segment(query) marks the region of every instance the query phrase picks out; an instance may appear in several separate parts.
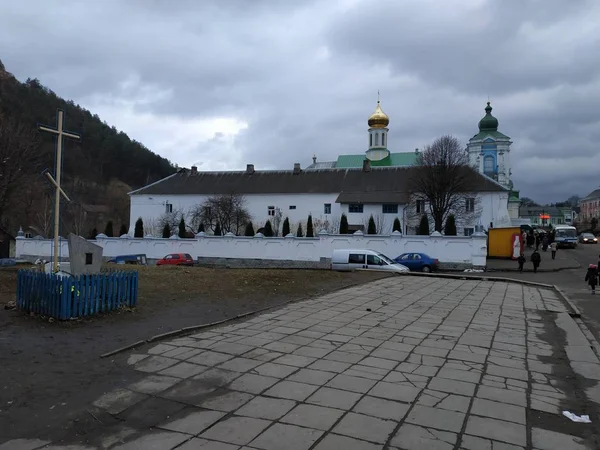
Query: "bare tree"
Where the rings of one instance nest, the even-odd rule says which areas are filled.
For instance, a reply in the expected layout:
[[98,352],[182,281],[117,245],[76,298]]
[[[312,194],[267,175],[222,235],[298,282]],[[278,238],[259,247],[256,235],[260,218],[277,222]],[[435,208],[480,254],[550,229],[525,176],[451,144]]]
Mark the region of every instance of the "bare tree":
[[182,211],[174,208],[171,212],[164,213],[158,218],[157,222],[157,226],[160,231],[159,235],[161,235],[163,229],[165,225],[169,225],[170,230],[173,232],[178,229],[178,226],[182,216],[184,215]]
[[0,114],[0,224],[4,223],[11,214],[9,206],[14,197],[20,190],[23,185],[32,174],[39,170],[41,159],[38,149],[39,137],[33,128],[15,120],[3,118]]
[[162,232],[162,228],[160,225],[160,221],[154,218],[148,218],[150,217],[142,219],[144,227],[144,236],[149,235],[155,237],[160,237]]
[[274,215],[272,219],[272,226],[274,233],[275,236],[279,236],[280,226],[282,218],[282,212],[280,208],[276,208],[275,211]]
[[67,205],[67,214],[66,221],[71,232],[77,235],[81,236],[89,232],[89,228],[95,224],[91,223],[88,212],[82,203],[74,201]]
[[231,232],[237,235],[243,232],[246,225],[252,218],[246,207],[246,202],[244,197],[239,194],[225,194],[208,197],[204,203],[193,208],[189,215],[193,223],[202,223],[207,227],[214,232],[218,223],[223,233]]
[[339,230],[340,219],[334,217],[321,216],[317,217],[313,217],[313,226],[315,233],[319,233],[321,230],[325,230],[329,234],[338,234]]
[[464,224],[473,219],[478,213],[478,199],[475,193],[476,187],[477,173],[469,165],[467,153],[456,137],[445,135],[437,139],[420,153],[410,180],[411,200],[413,204],[410,210],[414,216],[420,216],[426,213],[432,218],[435,231],[441,232],[448,216],[454,213],[457,223]]

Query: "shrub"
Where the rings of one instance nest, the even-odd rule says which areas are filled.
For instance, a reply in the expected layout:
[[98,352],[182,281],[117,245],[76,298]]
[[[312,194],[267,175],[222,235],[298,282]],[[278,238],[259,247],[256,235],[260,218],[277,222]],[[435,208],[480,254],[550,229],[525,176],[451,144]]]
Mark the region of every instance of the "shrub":
[[367,234],[377,234],[377,231],[374,219],[372,215],[371,215],[369,219],[368,224]]
[[348,234],[349,230],[347,216],[344,214],[341,215],[340,225],[339,234]]
[[265,237],[272,237],[274,236],[274,232],[270,221],[268,219],[264,227],[264,233],[263,233]]
[[445,224],[444,233],[447,236],[455,236],[457,235],[457,231],[455,217],[453,214],[450,214],[447,219]]
[[306,237],[314,237],[313,225],[312,216],[313,215],[309,214],[307,222],[307,226]]
[[419,235],[429,235],[430,233],[429,223],[427,215],[423,215],[420,222],[418,232]]
[[289,219],[286,217],[283,223],[282,230],[282,236],[286,236],[291,233]]
[[112,221],[108,221],[106,225],[104,234],[108,237],[114,237],[113,226],[113,225]]
[[219,223],[217,223],[215,227],[214,234],[216,236],[221,236],[222,234],[221,228]]
[[301,223],[298,226],[297,230],[296,237],[303,237],[303,231]]
[[251,237],[255,235],[255,233],[252,222],[251,221],[247,223],[245,229],[245,233],[244,235],[248,237]]
[[182,216],[179,223],[178,230],[178,236],[181,238],[186,238],[187,235],[186,230],[185,221],[183,215]]
[[170,238],[171,234],[170,225],[167,223],[166,222],[163,228],[162,235],[163,238]]
[[138,218],[135,224],[134,235],[135,238],[143,238],[144,236],[144,229],[143,222],[142,217]]

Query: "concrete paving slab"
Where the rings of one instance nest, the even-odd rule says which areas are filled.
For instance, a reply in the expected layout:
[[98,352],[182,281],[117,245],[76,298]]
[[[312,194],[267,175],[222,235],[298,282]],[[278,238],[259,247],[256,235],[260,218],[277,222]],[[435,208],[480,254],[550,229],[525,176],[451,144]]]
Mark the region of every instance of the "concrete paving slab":
[[557,294],[542,287],[516,285],[500,281],[445,279],[430,277],[396,277],[297,303],[252,318],[151,346],[149,350],[138,349],[123,359],[135,369],[149,373],[145,378],[95,402],[117,413],[123,424],[122,436],[116,426],[106,427],[95,439],[134,445],[133,437],[156,436],[156,425],[187,437],[177,447],[186,450],[195,448],[224,450],[279,449],[284,441],[300,449],[413,449],[516,450],[526,447],[528,430],[536,429],[540,449],[553,439],[542,427],[552,428],[567,445],[583,445],[580,438],[567,435],[571,431],[585,436],[589,427],[569,424],[559,414],[564,401],[575,411],[592,412],[600,393],[595,377],[600,368],[576,324],[561,308]]

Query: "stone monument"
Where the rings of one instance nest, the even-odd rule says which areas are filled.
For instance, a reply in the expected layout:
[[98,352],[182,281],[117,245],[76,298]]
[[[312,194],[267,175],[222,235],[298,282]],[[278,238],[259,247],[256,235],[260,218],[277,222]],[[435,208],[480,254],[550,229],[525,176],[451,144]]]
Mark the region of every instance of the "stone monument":
[[90,274],[99,273],[102,265],[103,247],[90,243],[84,238],[71,233],[68,237],[68,241],[70,265],[70,274],[74,276],[85,274]]

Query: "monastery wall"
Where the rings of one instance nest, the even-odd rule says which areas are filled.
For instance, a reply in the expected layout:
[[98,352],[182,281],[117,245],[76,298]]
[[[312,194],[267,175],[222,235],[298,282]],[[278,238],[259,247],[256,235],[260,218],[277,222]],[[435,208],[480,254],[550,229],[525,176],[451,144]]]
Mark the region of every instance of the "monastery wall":
[[[474,235],[470,237],[454,236],[404,236],[398,233],[390,235],[338,235],[320,234],[314,238],[277,237],[267,238],[258,236],[252,237],[230,236],[200,236],[194,239],[164,238],[110,238],[98,239],[92,242],[103,247],[105,260],[119,255],[144,254],[151,260],[159,259],[170,253],[189,253],[196,260],[205,265],[217,265],[233,267],[303,267],[326,268],[334,249],[369,249],[378,251],[392,258],[406,252],[421,252],[439,260],[443,268],[461,270],[467,268],[481,268],[486,265],[487,239],[485,235]],[[16,242],[16,257],[32,261],[38,258],[50,260],[52,252],[52,240],[18,238]],[[61,240],[60,256],[62,260],[68,260],[68,246],[66,240]]]

